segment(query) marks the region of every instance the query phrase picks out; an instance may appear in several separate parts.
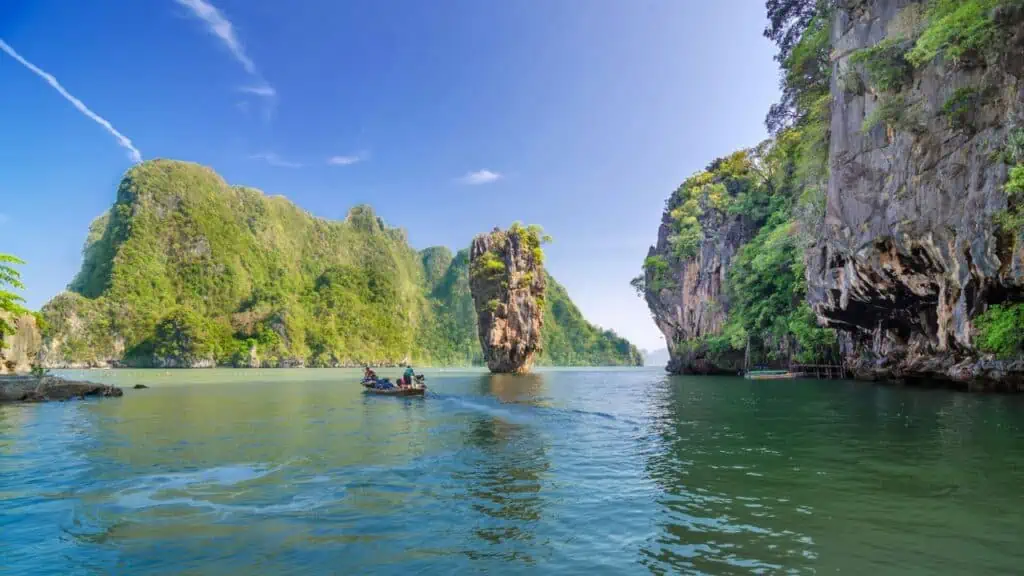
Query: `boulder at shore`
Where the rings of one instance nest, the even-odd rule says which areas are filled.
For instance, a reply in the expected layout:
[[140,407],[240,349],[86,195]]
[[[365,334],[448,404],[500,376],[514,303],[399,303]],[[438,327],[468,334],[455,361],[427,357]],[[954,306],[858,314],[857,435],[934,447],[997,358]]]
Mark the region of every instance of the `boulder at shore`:
[[514,225],[507,231],[495,230],[488,234],[477,236],[472,242],[470,254],[470,288],[478,321],[478,334],[484,356],[491,373],[525,373],[529,371],[542,347],[541,331],[544,323],[544,299],[546,279],[542,263],[541,234],[537,229]]
[[41,378],[26,376],[0,376],[0,403],[17,402],[32,402],[61,401],[79,398],[83,399],[88,396],[111,397],[119,397],[123,395],[123,391],[117,387],[89,382],[69,380],[53,376],[45,376]]

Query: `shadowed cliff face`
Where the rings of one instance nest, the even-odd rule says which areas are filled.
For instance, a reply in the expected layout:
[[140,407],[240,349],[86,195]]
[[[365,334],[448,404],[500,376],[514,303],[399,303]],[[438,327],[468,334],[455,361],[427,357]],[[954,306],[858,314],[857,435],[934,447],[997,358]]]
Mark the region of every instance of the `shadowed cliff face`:
[[[726,279],[730,264],[738,249],[753,236],[754,230],[742,217],[725,215],[710,209],[701,220],[702,228],[709,232],[695,256],[670,266],[669,281],[662,286],[656,281],[651,270],[647,271],[645,298],[656,324],[665,337],[670,356],[667,371],[683,374],[707,374],[734,373],[743,368],[743,354],[734,352],[712,357],[700,346],[692,346],[690,342],[720,333],[728,318],[729,300],[726,291]],[[672,233],[670,210],[666,209],[659,231],[657,244],[649,249],[648,257],[661,257],[671,261],[669,239]]]
[[521,228],[513,228],[508,231],[495,230],[489,234],[477,236],[472,243],[470,253],[470,287],[477,316],[478,335],[485,359],[490,370],[497,373],[524,373],[529,371],[542,347],[541,334],[544,322],[543,304],[546,282],[539,245],[540,239]]
[[[1008,196],[1003,189],[1008,169],[1001,156],[1011,130],[1024,126],[1024,33],[1020,8],[996,13],[996,23],[1008,31],[1009,44],[999,48],[1003,55],[996,59],[966,59],[955,65],[938,61],[912,72],[900,96],[905,103],[897,127],[884,123],[865,131],[863,124],[889,97],[871,89],[852,91],[842,80],[857,68],[850,55],[897,33],[915,3],[907,0],[848,1],[837,13],[832,32],[833,59],[830,170],[824,233],[807,255],[808,300],[819,317],[845,333],[843,338],[845,359],[859,376],[869,378],[940,378],[967,381],[1007,381],[1007,365],[982,361],[974,342],[972,320],[990,305],[1024,298],[1024,244],[1001,232],[995,216],[1007,208]],[[950,101],[958,95],[970,95],[969,104],[955,122],[948,113]]]

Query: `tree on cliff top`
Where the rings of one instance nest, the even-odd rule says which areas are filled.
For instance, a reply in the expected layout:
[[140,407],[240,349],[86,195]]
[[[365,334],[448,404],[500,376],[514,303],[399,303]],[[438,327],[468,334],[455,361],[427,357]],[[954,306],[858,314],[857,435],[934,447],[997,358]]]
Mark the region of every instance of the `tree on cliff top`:
[[788,127],[816,120],[828,99],[831,68],[829,54],[831,47],[829,34],[834,0],[767,0],[766,6],[769,23],[763,35],[777,44],[779,51],[775,58],[781,65],[783,74],[781,83],[782,93],[780,101],[770,107],[765,123],[770,133],[775,134]]
[[[21,305],[25,300],[20,296],[11,290],[24,290],[24,286],[21,280],[20,273],[14,266],[23,265],[24,261],[12,255],[0,253],[0,312],[6,312],[16,317],[30,312]],[[0,315],[0,337],[14,332],[14,325]]]

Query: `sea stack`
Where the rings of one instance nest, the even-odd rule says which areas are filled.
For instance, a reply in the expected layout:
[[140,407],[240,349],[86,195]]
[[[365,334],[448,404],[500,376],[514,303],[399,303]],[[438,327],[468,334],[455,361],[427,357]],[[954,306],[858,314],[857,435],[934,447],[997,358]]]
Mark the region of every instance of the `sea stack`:
[[484,357],[492,373],[529,373],[537,354],[542,350],[542,332],[544,320],[544,298],[546,283],[541,245],[547,240],[539,227],[514,224],[506,231],[495,228],[491,233],[475,236],[470,249],[470,287],[477,316],[478,334]]

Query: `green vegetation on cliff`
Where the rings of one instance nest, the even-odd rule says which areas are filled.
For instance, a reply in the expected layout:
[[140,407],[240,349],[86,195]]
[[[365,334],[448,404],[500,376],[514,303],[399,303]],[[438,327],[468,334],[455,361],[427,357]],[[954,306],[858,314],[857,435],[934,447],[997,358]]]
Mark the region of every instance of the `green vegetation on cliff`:
[[[843,50],[832,50],[831,37],[837,9],[851,18],[870,12],[868,2],[838,3],[833,0],[766,0],[769,23],[763,34],[779,46],[776,58],[782,69],[782,96],[765,117],[772,139],[756,147],[715,161],[707,169],[687,179],[667,200],[665,222],[669,225],[668,248],[648,256],[632,285],[651,299],[665,288],[671,289],[685,262],[699,260],[705,247],[732,224],[744,232],[751,231],[731,258],[724,287],[729,303],[726,321],[713,335],[675,344],[685,351],[706,350],[709,357],[750,347],[754,363],[786,356],[804,362],[838,357],[836,333],[819,327],[807,300],[804,254],[824,232],[825,192],[828,181],[833,69],[838,75],[836,86],[841,93],[865,96],[871,105],[860,129],[866,133],[882,127],[890,144],[900,132],[917,137],[935,125],[931,116],[942,117],[950,130],[970,135],[972,118],[988,99],[1001,97],[995,75],[978,75],[978,85],[957,86],[944,93],[944,101],[926,103],[915,89],[915,79],[925,67],[939,62],[947,71],[1013,65],[1015,55],[1005,48],[1016,48],[1020,22],[1024,19],[1024,0],[933,0],[905,3],[885,25],[885,38],[844,58]],[[1024,130],[1011,129],[1005,146],[1007,209],[997,216],[1003,245],[1013,249],[1024,237]],[[1004,357],[1024,353],[1024,305],[1011,302],[993,306],[974,320],[979,349]]]
[[14,333],[14,327],[7,317],[16,317],[29,313],[22,305],[24,299],[12,290],[23,290],[24,286],[21,280],[20,272],[14,266],[25,264],[21,259],[11,255],[0,253],[0,343],[5,334]]
[[[690,350],[705,347],[712,356],[750,347],[752,362],[779,360],[787,353],[802,361],[812,361],[831,355],[835,349],[836,337],[833,331],[818,327],[806,301],[801,226],[794,213],[808,201],[804,174],[813,173],[807,165],[818,160],[805,158],[803,132],[800,127],[789,127],[777,137],[751,150],[740,151],[714,162],[704,171],[686,181],[670,198],[667,210],[676,230],[689,229],[695,238],[691,242],[697,247],[722,223],[737,217],[748,227],[757,231],[753,238],[741,246],[733,258],[726,277],[725,290],[729,303],[727,322],[718,334],[682,344]],[[695,255],[696,248],[680,251],[678,241],[670,236],[671,255],[649,257],[644,261],[645,275],[653,285],[645,288],[656,290],[664,286],[666,270]]]
[[1018,304],[997,305],[990,307],[987,311],[976,318],[975,323],[979,333],[978,338],[979,349],[993,354],[1000,358],[1010,358],[1024,353],[1024,304]]
[[671,228],[669,253],[649,256],[643,264],[644,273],[632,282],[639,291],[654,292],[672,286],[670,271],[679,269],[683,261],[694,258],[704,243],[726,223],[739,219],[745,229],[756,231],[752,239],[740,246],[729,267],[724,288],[730,304],[725,324],[717,334],[675,344],[682,350],[704,349],[712,360],[731,351],[750,349],[752,363],[782,361],[788,357],[807,362],[834,357],[838,348],[835,331],[819,327],[806,299],[803,251],[822,220],[827,173],[827,153],[831,72],[829,32],[832,4],[824,0],[768,0],[769,25],[764,34],[779,44],[778,60],[783,67],[783,99],[770,109],[766,122],[774,137],[751,149],[739,151],[711,163],[705,170],[690,177],[667,199],[666,210]]
[[538,359],[538,365],[559,366],[619,365],[628,366],[636,366],[643,365],[643,356],[637,348],[612,330],[603,330],[589,323],[569,297],[565,289],[548,275],[546,297],[544,302],[545,320],[543,339],[544,348]]
[[[44,307],[54,364],[119,360],[131,365],[198,365],[323,366],[411,361],[430,365],[465,365],[481,361],[468,285],[468,255],[437,247],[418,252],[409,246],[403,230],[387,227],[368,206],[355,206],[342,222],[317,219],[282,197],[269,197],[251,188],[228,185],[209,168],[182,162],[157,159],[134,166],[123,178],[113,208],[90,226],[82,268],[68,288]],[[624,363],[612,342],[607,357],[590,356],[598,363]],[[573,359],[554,355],[551,363],[562,364]]]
[[[564,287],[545,271],[545,293],[537,298],[544,315],[544,326],[542,330],[542,349],[535,362],[541,366],[642,365],[643,357],[637,348],[611,330],[602,330],[586,321],[581,312],[572,301]],[[552,238],[536,224],[525,226],[515,221],[505,232],[495,231],[490,234],[516,234],[524,247],[532,252],[532,258],[540,264],[544,261],[543,245],[552,242]],[[477,259],[472,274],[500,274],[504,272],[504,264],[500,257],[488,250]],[[457,297],[462,299],[454,308],[471,314],[473,309],[472,296],[467,282]],[[468,338],[479,348],[476,332],[476,319],[474,314],[472,322],[473,332]],[[520,281],[528,284],[532,282],[531,272],[523,275]],[[460,253],[468,265],[468,253]],[[460,273],[460,277],[467,277],[465,273]]]

